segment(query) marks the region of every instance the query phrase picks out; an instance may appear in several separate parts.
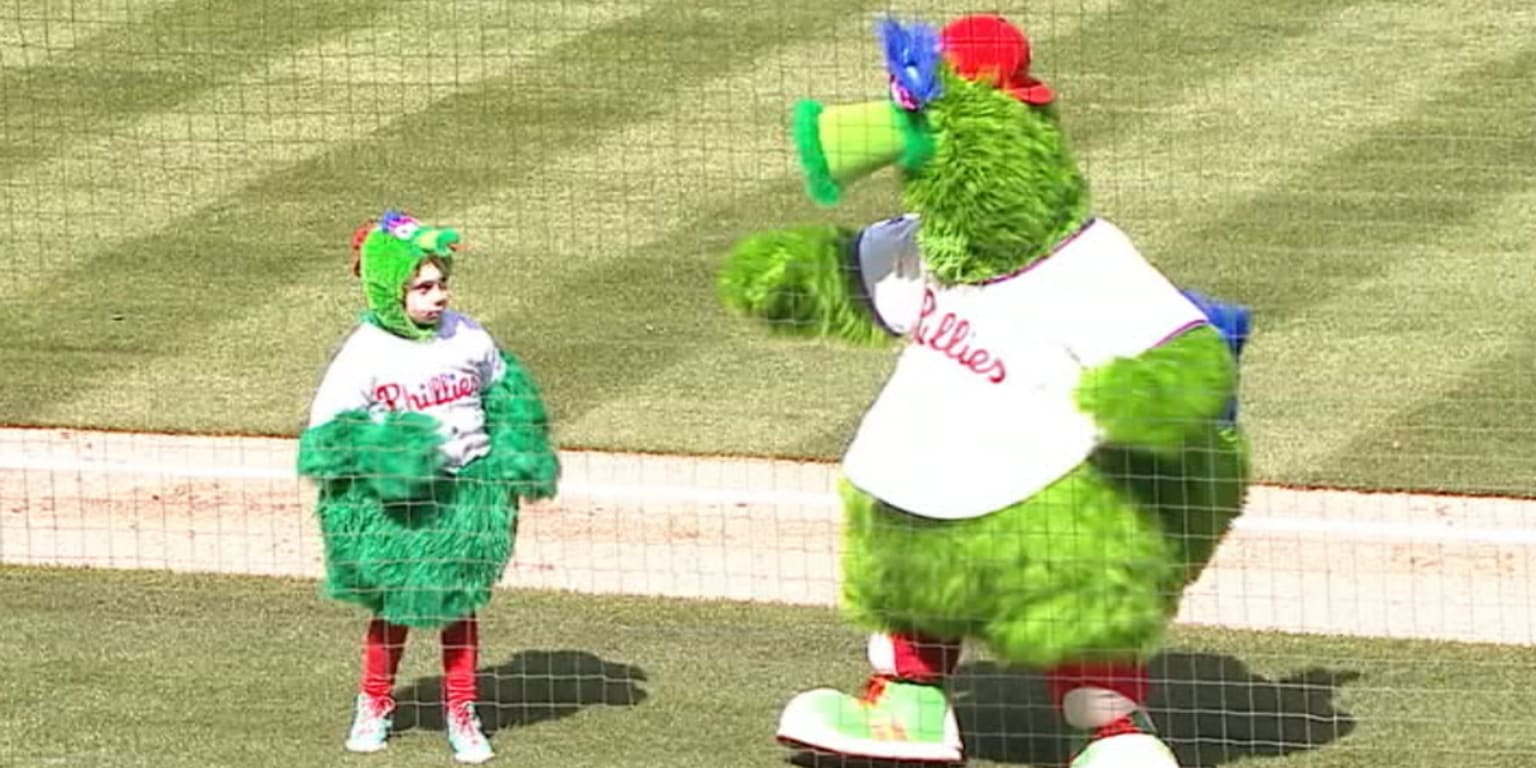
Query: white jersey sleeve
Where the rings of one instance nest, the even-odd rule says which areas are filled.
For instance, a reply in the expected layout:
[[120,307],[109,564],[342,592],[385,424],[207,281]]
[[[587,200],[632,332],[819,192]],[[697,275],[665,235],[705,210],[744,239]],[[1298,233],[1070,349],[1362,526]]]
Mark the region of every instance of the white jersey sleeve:
[[368,410],[371,405],[372,378],[367,372],[370,368],[357,359],[363,352],[358,342],[358,333],[353,333],[333,358],[312,401],[308,423],[308,427],[315,427],[329,422],[342,412],[350,410]]
[[481,392],[483,393],[500,381],[506,375],[507,369],[505,362],[502,357],[500,349],[495,340],[487,331],[484,344],[485,348],[480,365]]
[[877,324],[894,336],[905,335],[919,319],[923,301],[925,280],[922,263],[915,238],[918,226],[918,216],[909,214],[870,225],[861,231],[854,244],[850,258],[855,284]]

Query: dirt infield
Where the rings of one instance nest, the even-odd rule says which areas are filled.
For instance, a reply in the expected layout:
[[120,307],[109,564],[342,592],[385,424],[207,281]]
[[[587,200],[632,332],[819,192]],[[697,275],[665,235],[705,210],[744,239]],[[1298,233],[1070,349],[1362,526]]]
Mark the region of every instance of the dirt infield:
[[[1246,514],[1205,575],[1188,593],[1180,621],[1240,628],[1529,644],[1536,642],[1531,583],[1536,564],[1536,505],[1520,501],[1257,488]],[[732,599],[832,605],[838,584],[839,514],[832,495],[835,466],[757,460],[684,458],[569,452],[561,497],[526,508],[507,585],[593,592]],[[0,430],[0,562],[315,577],[320,571],[320,545],[310,513],[311,487],[292,475],[294,443],[279,439],[189,437],[54,430]]]

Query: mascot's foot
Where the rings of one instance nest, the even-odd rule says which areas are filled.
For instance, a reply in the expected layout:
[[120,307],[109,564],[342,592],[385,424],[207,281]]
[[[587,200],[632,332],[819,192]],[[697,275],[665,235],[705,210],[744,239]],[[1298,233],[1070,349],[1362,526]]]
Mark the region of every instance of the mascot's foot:
[[821,689],[805,692],[792,699],[782,713],[777,735],[779,741],[785,744],[839,755],[887,760],[956,763],[963,762],[963,749],[956,717],[941,686],[901,682],[875,677],[863,697],[856,698],[835,690]]
[[1130,716],[1117,721],[1096,732],[1081,751],[1073,758],[1068,768],[1179,768],[1176,757],[1163,741],[1155,735],[1149,722],[1139,716]]

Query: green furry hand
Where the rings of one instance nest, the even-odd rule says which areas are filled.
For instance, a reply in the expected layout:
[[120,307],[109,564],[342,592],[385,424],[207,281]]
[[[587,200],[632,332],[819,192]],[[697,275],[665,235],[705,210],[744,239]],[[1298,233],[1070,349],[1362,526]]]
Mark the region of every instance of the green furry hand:
[[390,413],[375,421],[365,410],[343,412],[328,423],[309,429],[301,436],[298,471],[302,475],[328,481],[342,480],[365,483],[380,499],[389,502],[417,498],[428,491],[433,483],[442,473],[445,461],[441,448],[443,442],[436,420],[424,414],[408,412]]
[[807,226],[750,234],[734,245],[718,277],[717,286],[723,304],[736,314],[763,320],[771,333],[804,337],[831,337],[863,345],[883,345],[890,340],[854,295],[845,260],[848,249],[859,233],[839,226]]
[[388,413],[373,429],[364,432],[368,439],[360,455],[359,467],[364,477],[384,501],[396,501],[417,498],[429,490],[434,480],[441,476],[446,458],[441,450],[443,439],[438,431],[438,421],[420,412]]
[[551,498],[556,495],[561,471],[558,454],[551,443],[549,417],[539,388],[526,368],[517,357],[503,350],[499,352],[506,370],[505,375],[488,389],[483,396],[486,412],[486,427],[492,447],[487,459],[489,475],[508,484],[513,494],[530,500]]
[[[494,448],[491,457],[491,475],[507,483],[512,493],[524,499],[533,500],[553,498],[557,493],[561,469],[557,454],[549,450],[526,452],[517,452],[505,447]],[[512,438],[501,441],[502,446],[509,445]]]
[[1084,373],[1076,395],[1078,407],[1095,418],[1108,443],[1147,449],[1159,453],[1179,452],[1189,435],[1201,432],[1212,422],[1220,419],[1236,384],[1236,365],[1218,332],[1203,325],[1134,358],[1120,358]]

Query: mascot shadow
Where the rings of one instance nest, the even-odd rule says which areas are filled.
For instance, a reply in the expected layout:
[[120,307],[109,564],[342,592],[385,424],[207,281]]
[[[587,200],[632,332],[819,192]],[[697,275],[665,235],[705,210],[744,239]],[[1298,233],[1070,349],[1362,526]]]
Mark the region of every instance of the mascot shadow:
[[[1240,661],[1229,656],[1168,651],[1155,659],[1149,669],[1157,685],[1148,705],[1152,718],[1184,768],[1209,768],[1252,757],[1272,757],[1318,749],[1349,734],[1356,725],[1352,715],[1339,710],[1334,699],[1340,688],[1361,676],[1356,672],[1312,668],[1275,681],[1254,674]],[[1007,764],[1056,767],[1067,764],[1070,738],[1050,702],[1043,675],[1011,670],[986,661],[963,664],[949,685],[969,758]],[[799,752],[788,761],[801,766],[830,766],[829,757]],[[890,768],[897,763],[837,760],[836,764]]]
[[[606,661],[590,653],[571,650],[552,651],[532,650],[519,653],[504,663],[478,671],[479,696],[476,711],[488,736],[503,729],[530,725],[569,716],[588,706],[636,706],[648,697],[639,684],[647,680],[645,672],[636,666]],[[440,676],[419,679],[396,693],[397,705],[394,728],[397,732],[415,729],[441,731],[444,727]]]

